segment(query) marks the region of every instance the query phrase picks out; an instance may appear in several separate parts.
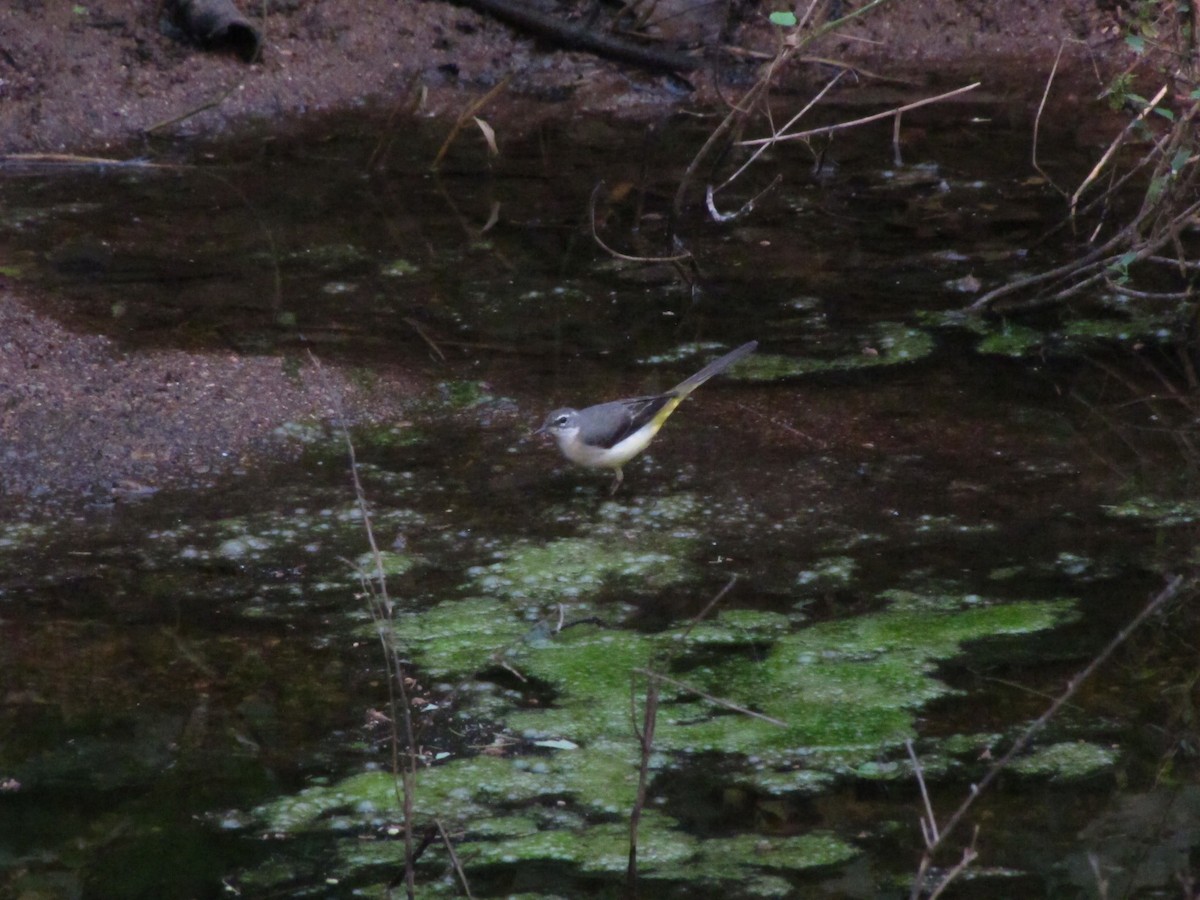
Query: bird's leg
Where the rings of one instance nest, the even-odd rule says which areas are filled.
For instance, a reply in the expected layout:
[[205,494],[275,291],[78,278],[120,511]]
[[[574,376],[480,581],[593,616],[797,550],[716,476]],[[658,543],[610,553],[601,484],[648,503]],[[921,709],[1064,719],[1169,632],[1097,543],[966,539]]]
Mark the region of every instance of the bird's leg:
[[614,495],[620,486],[623,480],[623,475],[621,467],[615,467],[615,477],[609,491],[610,496]]

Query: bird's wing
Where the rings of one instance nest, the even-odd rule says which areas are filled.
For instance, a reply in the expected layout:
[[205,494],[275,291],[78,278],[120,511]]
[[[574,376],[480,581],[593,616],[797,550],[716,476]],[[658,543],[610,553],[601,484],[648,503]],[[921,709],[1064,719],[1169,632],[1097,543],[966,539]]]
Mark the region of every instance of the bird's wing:
[[581,433],[580,437],[588,445],[609,449],[654,420],[657,414],[669,404],[677,403],[679,398],[673,393],[626,399],[602,404],[588,409],[586,433]]

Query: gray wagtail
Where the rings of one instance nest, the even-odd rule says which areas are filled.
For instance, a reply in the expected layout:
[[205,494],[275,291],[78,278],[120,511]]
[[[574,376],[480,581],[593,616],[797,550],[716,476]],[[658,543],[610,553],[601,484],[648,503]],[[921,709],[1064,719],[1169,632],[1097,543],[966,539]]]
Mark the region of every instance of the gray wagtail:
[[554,437],[563,455],[573,463],[590,468],[609,468],[615,470],[615,479],[609,493],[614,493],[623,481],[622,466],[646,448],[666,420],[689,394],[705,382],[753,352],[757,346],[757,341],[750,341],[714,361],[663,394],[612,401],[581,409],[563,408],[551,411],[535,434],[548,433]]

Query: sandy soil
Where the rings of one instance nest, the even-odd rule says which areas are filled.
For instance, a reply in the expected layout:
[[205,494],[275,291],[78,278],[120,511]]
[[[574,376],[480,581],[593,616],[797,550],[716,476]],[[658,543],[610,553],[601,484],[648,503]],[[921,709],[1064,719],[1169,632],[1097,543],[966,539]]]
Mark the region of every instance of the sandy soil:
[[[666,76],[579,53],[561,52],[467,9],[442,3],[405,0],[273,0],[261,26],[264,42],[262,60],[250,66],[230,54],[204,52],[163,33],[157,4],[126,0],[10,0],[0,6],[0,154],[30,152],[153,153],[147,133],[211,137],[254,119],[283,124],[317,112],[366,106],[390,109],[423,88],[422,115],[451,116],[511,73],[514,78],[488,117],[568,116],[591,112],[634,117],[673,104],[715,102],[726,81],[751,78],[754,62],[701,68],[687,76],[696,89],[688,94]],[[340,395],[351,418],[394,414],[405,397],[423,388],[418,378],[394,372],[368,397],[333,370],[315,391],[310,377],[289,378],[277,359],[161,351],[130,356],[101,337],[73,334],[39,312],[20,284],[0,282],[0,484],[8,514],[29,514],[59,497],[88,503],[213,476],[252,463],[284,421],[332,415],[331,396]],[[936,86],[963,75],[985,78],[988,90],[1016,93],[1034,103],[1060,46],[1066,46],[1065,70],[1087,80],[1094,64],[1122,65],[1119,29],[1091,0],[903,0],[813,50],[815,55],[853,60],[886,77]],[[747,59],[769,52],[779,35],[751,8],[724,38]],[[662,35],[672,39],[715,40],[710,6],[666,0],[684,11]]]
[[[248,66],[231,54],[200,52],[161,33],[157,4],[124,0],[94,0],[78,5],[52,0],[11,0],[0,7],[0,152],[100,150],[134,140],[157,124],[187,117],[159,130],[174,134],[209,135],[254,116],[275,120],[370,103],[390,109],[414,82],[428,89],[427,114],[456,112],[479,93],[515,72],[509,97],[556,100],[554,114],[567,115],[583,110],[627,113],[691,99],[663,87],[664,77],[579,53],[563,53],[474,12],[450,4],[409,0],[274,0],[261,27],[265,46],[260,63]],[[1038,88],[1065,40],[1070,68],[1084,64],[1090,55],[1101,59],[1120,45],[1120,33],[1091,0],[900,0],[814,48],[812,55],[861,62],[880,74],[931,82],[964,72],[987,79],[989,90]],[[777,36],[756,11],[732,30],[731,39],[743,54],[770,51]],[[712,20],[712,5],[675,2],[696,12],[671,17],[667,37],[707,39],[701,24]],[[714,95],[711,77],[703,71],[689,74],[703,100]],[[726,61],[719,70],[727,78],[736,66]],[[212,108],[188,117],[188,113],[212,102]]]
[[294,443],[274,433],[281,423],[402,418],[402,402],[422,386],[398,371],[381,373],[369,390],[348,380],[337,369],[306,363],[298,372],[286,368],[281,358],[160,350],[129,354],[105,337],[73,334],[52,320],[30,311],[30,305],[11,291],[0,288],[0,491],[9,502],[8,515],[59,513],[64,507],[97,506],[138,498],[163,486],[205,485],[217,477],[251,465],[263,453]]

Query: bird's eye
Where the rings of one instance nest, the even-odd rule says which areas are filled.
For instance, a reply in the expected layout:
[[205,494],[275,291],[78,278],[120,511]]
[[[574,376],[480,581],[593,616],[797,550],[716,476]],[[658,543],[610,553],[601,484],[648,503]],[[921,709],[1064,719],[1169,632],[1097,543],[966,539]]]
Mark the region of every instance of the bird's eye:
[[555,427],[564,428],[567,426],[570,420],[568,415],[564,414],[557,417],[554,422]]

